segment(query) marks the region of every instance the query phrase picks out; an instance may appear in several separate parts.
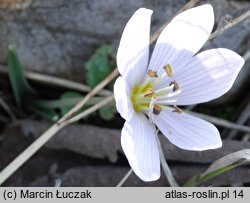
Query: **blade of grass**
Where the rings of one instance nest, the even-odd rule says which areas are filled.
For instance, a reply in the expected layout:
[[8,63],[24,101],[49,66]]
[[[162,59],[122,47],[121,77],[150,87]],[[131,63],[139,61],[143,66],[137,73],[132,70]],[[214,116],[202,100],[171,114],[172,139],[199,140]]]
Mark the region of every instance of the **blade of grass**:
[[20,63],[19,59],[15,50],[12,46],[9,46],[8,49],[8,71],[11,84],[15,97],[17,103],[19,107],[23,105],[21,104],[26,100],[24,99],[32,97],[35,95],[35,91],[30,87],[24,75],[21,63]]
[[243,164],[250,162],[250,149],[245,149],[227,155],[217,160],[209,166],[207,170],[205,172],[198,176],[196,176],[189,180],[184,186],[188,187],[192,187],[197,186],[202,183],[228,171]]
[[200,118],[208,121],[218,126],[225,127],[231,129],[237,130],[243,132],[250,133],[250,127],[242,125],[236,124],[232,122],[226,120],[211,116],[195,112],[191,111],[184,110],[184,112],[186,112],[190,114]]

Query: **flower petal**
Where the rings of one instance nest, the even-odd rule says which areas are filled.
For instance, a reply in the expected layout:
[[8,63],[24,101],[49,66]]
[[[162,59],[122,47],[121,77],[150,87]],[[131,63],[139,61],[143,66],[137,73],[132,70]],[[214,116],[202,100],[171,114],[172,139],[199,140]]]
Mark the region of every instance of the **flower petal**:
[[134,111],[130,98],[130,89],[126,83],[126,82],[122,77],[118,77],[115,82],[114,87],[114,95],[116,103],[116,107],[118,111],[123,118],[128,121],[133,117]]
[[218,148],[222,146],[220,135],[216,127],[210,123],[203,120],[182,112],[180,114],[166,110],[161,112],[158,116],[155,116],[155,122],[160,130],[172,143],[180,148],[188,150],[196,150],[198,151]]
[[155,133],[152,124],[150,124],[147,118],[142,114],[135,113],[134,116],[130,122],[126,121],[122,130],[121,143],[122,147],[131,167],[134,171],[136,175],[145,181],[153,181],[158,179],[160,175],[160,164],[158,151],[157,144],[154,133]]
[[228,91],[232,86],[240,70],[244,63],[244,59],[236,53],[227,49],[222,48],[218,49],[212,49],[201,53],[195,56],[191,62],[184,67],[183,66],[181,71],[176,75],[175,80],[179,85],[182,91],[177,97],[176,95],[177,100],[176,105],[187,105],[200,103],[209,101],[218,97],[219,97]]
[[214,22],[214,16],[213,9],[211,5],[207,4],[208,5],[199,6],[185,11],[175,17],[165,28],[160,35],[155,46],[152,56],[150,61],[149,68],[155,71],[159,70],[159,75],[163,70],[164,65],[170,64],[174,71],[174,75],[177,69],[191,59],[196,52],[202,47],[207,40],[212,30]]
[[136,81],[140,82],[144,76],[146,72],[148,63],[149,45],[150,29],[150,25],[152,10],[142,8],[137,10],[128,22],[123,32],[119,46],[117,54],[117,63],[119,72],[130,85],[131,87]]

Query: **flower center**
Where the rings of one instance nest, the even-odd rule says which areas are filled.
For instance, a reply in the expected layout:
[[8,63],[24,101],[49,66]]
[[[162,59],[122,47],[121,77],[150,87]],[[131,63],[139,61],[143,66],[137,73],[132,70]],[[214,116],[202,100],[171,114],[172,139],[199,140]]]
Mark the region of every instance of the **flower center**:
[[131,100],[135,111],[138,112],[143,110],[147,110],[149,109],[149,105],[151,100],[151,98],[154,94],[153,91],[153,87],[151,83],[146,83],[148,84],[140,85],[135,85],[132,90],[131,96]]
[[159,89],[159,87],[157,90],[156,86],[162,79],[166,77],[171,78],[173,77],[173,71],[170,65],[168,63],[165,67],[164,65],[164,70],[163,74],[159,77],[156,71],[148,70],[147,75],[147,77],[143,83],[139,85],[137,83],[132,89],[131,96],[130,98],[133,105],[134,110],[137,112],[143,111],[148,113],[150,118],[151,114],[159,115],[162,110],[168,108],[169,105],[173,105],[174,110],[172,111],[177,113],[181,113],[181,111],[175,104],[176,100],[175,96],[181,93],[181,90],[178,83],[174,80],[170,82],[168,86]]

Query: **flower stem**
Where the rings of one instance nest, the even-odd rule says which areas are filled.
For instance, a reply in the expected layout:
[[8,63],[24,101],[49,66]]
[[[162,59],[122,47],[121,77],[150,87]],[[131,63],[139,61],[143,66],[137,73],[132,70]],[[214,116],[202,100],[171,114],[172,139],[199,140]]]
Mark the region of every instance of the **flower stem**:
[[133,171],[132,168],[131,168],[122,179],[117,185],[116,187],[121,187],[126,181],[130,176],[131,175]]
[[173,187],[179,187],[178,183],[176,181],[168,164],[166,160],[160,143],[157,131],[156,130],[155,136],[157,141],[159,153],[160,159],[161,164],[165,175],[168,181],[170,186]]

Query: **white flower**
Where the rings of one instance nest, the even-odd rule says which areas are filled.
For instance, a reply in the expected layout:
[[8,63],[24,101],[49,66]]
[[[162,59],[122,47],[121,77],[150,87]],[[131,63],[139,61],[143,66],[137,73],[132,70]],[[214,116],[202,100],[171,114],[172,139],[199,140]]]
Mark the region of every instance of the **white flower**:
[[230,89],[234,82],[244,62],[243,58],[231,50],[221,48],[209,50],[196,54],[204,44],[208,38],[212,30],[214,23],[214,17],[212,5],[204,5],[190,9],[176,16],[166,27],[159,36],[151,57],[149,62],[149,45],[151,10],[143,8],[137,10],[128,22],[124,30],[117,53],[117,61],[118,69],[121,75],[116,81],[114,88],[114,92],[117,108],[122,117],[126,120],[121,134],[121,144],[130,165],[134,171],[142,180],[147,181],[157,180],[160,175],[160,164],[154,127],[154,123],[168,140],[178,147],[188,150],[204,150],[217,148],[222,146],[220,135],[215,126],[205,121],[182,112],[176,105],[190,105],[209,101],[222,95]]

